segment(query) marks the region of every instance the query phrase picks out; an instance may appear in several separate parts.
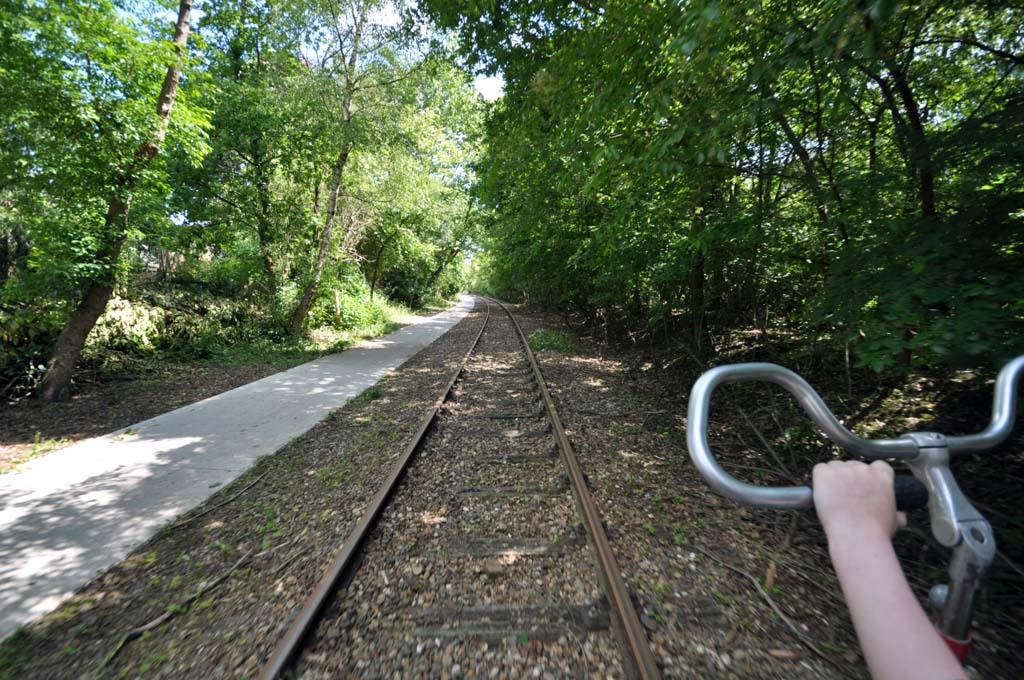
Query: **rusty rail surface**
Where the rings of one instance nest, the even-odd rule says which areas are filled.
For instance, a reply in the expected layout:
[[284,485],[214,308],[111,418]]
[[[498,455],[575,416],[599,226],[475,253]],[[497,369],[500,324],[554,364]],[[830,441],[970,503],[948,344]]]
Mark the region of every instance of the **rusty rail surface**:
[[660,672],[648,644],[648,640],[623,579],[583,473],[557,412],[536,359],[520,326],[506,306],[499,301],[481,297],[487,305],[486,317],[459,367],[435,402],[382,486],[375,495],[303,607],[277,645],[261,675],[262,680],[276,680],[288,669],[327,602],[335,594],[340,582],[356,565],[361,547],[397,488],[415,454],[477,346],[490,319],[492,303],[500,307],[511,320],[530,364],[535,384],[542,398],[558,444],[561,458],[568,471],[572,490],[599,563],[600,578],[613,606],[613,617],[629,657],[630,664],[637,677],[647,680],[660,677]]
[[393,467],[388,477],[373,498],[303,607],[277,645],[261,675],[262,680],[276,680],[289,665],[302,646],[303,641],[315,623],[322,609],[335,592],[336,587],[343,576],[355,563],[362,545],[398,486],[416,451],[459,377],[464,370],[491,317],[491,304],[486,299],[487,307],[485,319],[458,368],[453,374],[445,388],[422,421],[418,430]]
[[605,588],[613,604],[615,617],[621,629],[620,633],[627,648],[637,674],[645,680],[662,677],[648,643],[648,639],[623,578],[583,472],[556,409],[537,361],[519,324],[504,304],[495,300],[513,323],[532,368],[536,385],[542,397],[557,440],[563,461],[569,472],[573,493],[580,509],[597,558]]

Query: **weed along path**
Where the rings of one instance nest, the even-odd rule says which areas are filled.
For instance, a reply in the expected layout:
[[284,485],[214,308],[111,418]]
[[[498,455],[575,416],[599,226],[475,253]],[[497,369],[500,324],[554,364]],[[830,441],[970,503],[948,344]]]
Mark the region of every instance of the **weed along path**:
[[80,442],[26,465],[21,472],[0,476],[0,638],[57,607],[61,601],[109,566],[122,559],[171,520],[200,503],[246,470],[260,457],[272,453],[306,431],[442,335],[473,309],[474,299],[464,296],[457,306],[381,338],[365,341],[346,351],[321,358],[112,433]]

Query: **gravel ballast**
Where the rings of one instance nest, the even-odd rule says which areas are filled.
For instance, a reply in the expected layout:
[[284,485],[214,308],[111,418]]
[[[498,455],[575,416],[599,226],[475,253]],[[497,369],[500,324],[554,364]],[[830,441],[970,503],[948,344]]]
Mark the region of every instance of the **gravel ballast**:
[[[327,610],[297,668],[301,677],[437,677],[442,678],[625,677],[618,640],[610,630],[608,609],[559,457],[552,457],[554,443],[546,420],[536,408],[538,395],[528,379],[529,366],[510,320],[495,306],[488,327],[432,432],[367,544],[362,566],[349,586]],[[530,418],[494,417],[534,412]]]

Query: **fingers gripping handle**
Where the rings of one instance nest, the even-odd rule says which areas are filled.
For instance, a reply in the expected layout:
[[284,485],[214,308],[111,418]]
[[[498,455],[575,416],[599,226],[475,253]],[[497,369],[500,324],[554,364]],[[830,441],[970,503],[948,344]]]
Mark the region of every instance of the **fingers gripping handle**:
[[797,374],[783,367],[768,363],[746,363],[718,367],[705,372],[695,384],[691,392],[688,411],[687,442],[691,459],[711,487],[724,496],[750,506],[789,509],[807,508],[813,505],[812,490],[807,486],[766,487],[747,484],[733,477],[719,465],[708,443],[707,434],[711,396],[719,385],[731,382],[750,381],[767,381],[780,385],[793,395],[807,414],[824,432],[829,439],[849,451],[871,458],[915,456],[918,450],[917,444],[910,438],[869,440],[858,437],[842,426],[813,388]]
[[[911,474],[895,474],[893,484],[896,507],[897,511],[909,511],[923,508],[927,506],[929,499],[929,493],[927,487],[919,480]],[[809,479],[808,486],[813,490],[813,484]]]

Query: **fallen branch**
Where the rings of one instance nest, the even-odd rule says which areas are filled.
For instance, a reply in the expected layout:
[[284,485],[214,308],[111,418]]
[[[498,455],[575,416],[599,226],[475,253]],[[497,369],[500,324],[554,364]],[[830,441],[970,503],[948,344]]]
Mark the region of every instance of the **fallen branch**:
[[771,456],[784,474],[788,477],[792,479],[793,475],[789,468],[784,464],[775,450],[764,436],[760,430],[747,414],[742,407],[736,405],[735,407],[750,428],[754,431],[755,435],[761,443],[768,451]]
[[831,665],[836,665],[834,661],[817,647],[814,641],[801,632],[797,626],[789,619],[774,600],[762,587],[758,579],[747,571],[726,562],[722,559],[697,545],[691,544],[691,547],[720,565],[748,579],[778,617],[784,622],[799,641],[817,656]]
[[7,384],[0,392],[0,398],[3,398],[11,387],[23,376],[19,374],[17,375],[10,381]]
[[[290,556],[283,560],[281,564],[280,564],[271,571],[271,575],[275,578],[289,565],[296,559],[308,551],[304,548],[298,550]],[[298,542],[302,538],[308,533],[308,529],[302,531],[299,535],[287,543],[272,549],[271,552],[275,551],[292,543]]]
[[1002,551],[997,549],[996,552],[997,557],[1001,558],[1004,562],[1020,575],[1024,578],[1024,569],[1023,569],[1007,556]]
[[242,556],[231,567],[216,578],[203,584],[199,589],[180,602],[168,608],[159,616],[147,623],[129,631],[121,638],[116,646],[100,665],[100,669],[106,668],[129,642],[160,626],[182,611],[186,611],[190,605],[224,581],[252,555],[251,551]]
[[253,557],[262,557],[293,544],[307,532],[304,531],[298,536],[279,545],[254,554],[251,550],[242,555],[231,567],[211,581],[204,582],[198,590],[179,602],[169,607],[159,616],[147,623],[129,631],[121,638],[116,646],[100,665],[100,669],[107,667],[128,643],[148,632],[157,628],[171,619],[178,614],[186,611],[197,600],[215,588],[222,583],[247,560]]
[[252,488],[270,473],[265,472],[230,498],[216,505],[210,507],[192,516],[178,522],[168,525],[167,529],[176,529],[189,524],[195,520],[210,513],[211,512],[232,502]]

